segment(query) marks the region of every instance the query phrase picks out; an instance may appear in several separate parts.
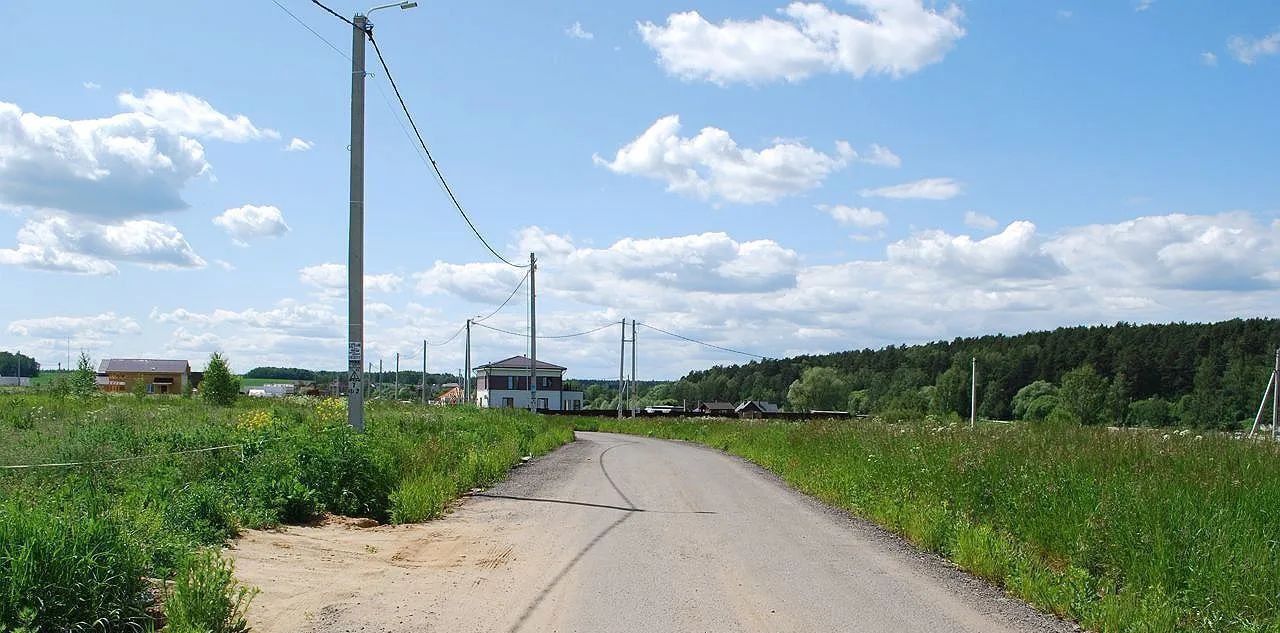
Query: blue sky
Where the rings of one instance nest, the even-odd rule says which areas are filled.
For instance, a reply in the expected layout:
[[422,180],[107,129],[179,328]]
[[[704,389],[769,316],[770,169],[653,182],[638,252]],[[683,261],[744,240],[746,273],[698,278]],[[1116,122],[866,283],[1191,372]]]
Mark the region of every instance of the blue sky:
[[[1280,6],[1269,2],[1233,3],[1230,12],[1211,2],[916,2],[905,0],[808,3],[685,1],[681,2],[438,3],[374,13],[375,33],[431,149],[482,231],[511,258],[539,252],[539,328],[548,335],[580,331],[626,317],[720,344],[775,356],[1098,322],[1198,320],[1275,315],[1280,281],[1279,161]],[[73,8],[21,0],[0,6],[9,34],[0,48],[22,71],[0,74],[0,275],[8,298],[0,326],[0,347],[32,352],[50,368],[81,347],[95,356],[182,357],[200,365],[212,350],[226,351],[238,369],[269,363],[338,369],[344,352],[348,105],[349,62],[268,0],[219,3],[88,3]],[[468,315],[487,313],[509,293],[521,274],[490,259],[440,192],[405,134],[380,69],[370,66],[367,150],[368,345],[372,355],[419,366],[421,339],[446,340]],[[541,343],[539,354],[586,378],[615,375],[617,328],[589,336]],[[640,377],[658,378],[740,358],[642,331]],[[350,49],[350,29],[305,0],[278,1],[343,51]],[[474,344],[480,362],[522,352],[522,340],[486,331]],[[429,368],[457,370],[463,352],[456,342],[431,350]],[[489,322],[518,331],[526,323],[518,301]],[[347,16],[364,6],[335,0],[330,5]]]

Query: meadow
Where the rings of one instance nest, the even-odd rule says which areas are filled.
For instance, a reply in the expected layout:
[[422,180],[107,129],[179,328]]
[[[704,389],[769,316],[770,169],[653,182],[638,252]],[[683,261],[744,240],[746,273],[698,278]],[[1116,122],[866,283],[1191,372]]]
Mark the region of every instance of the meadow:
[[356,434],[346,426],[345,401],[298,398],[275,400],[241,398],[233,407],[214,407],[193,399],[97,395],[85,398],[35,393],[0,393],[0,465],[94,462],[86,465],[0,470],[0,631],[146,631],[165,626],[173,632],[245,630],[243,611],[253,589],[239,586],[217,549],[243,529],[309,522],[330,513],[394,522],[416,522],[439,516],[463,491],[497,482],[524,456],[543,454],[573,439],[569,423],[526,413],[379,403],[368,406],[366,434]]
[[633,419],[579,420],[578,428],[685,440],[705,444],[745,458],[768,469],[799,490],[872,521],[994,583],[1043,610],[1059,614],[1097,632],[1280,632],[1280,541],[1274,534],[1280,522],[1280,448],[1275,443],[1246,441],[1224,434],[1202,435],[1047,424],[990,425],[886,424],[874,420],[808,423]]

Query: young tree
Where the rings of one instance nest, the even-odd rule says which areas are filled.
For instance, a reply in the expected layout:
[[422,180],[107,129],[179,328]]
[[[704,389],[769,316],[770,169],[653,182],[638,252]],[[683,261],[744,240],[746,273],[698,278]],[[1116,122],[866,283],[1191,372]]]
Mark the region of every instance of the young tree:
[[86,397],[94,394],[96,390],[96,373],[93,368],[89,357],[86,353],[82,351],[79,356],[76,369],[70,379],[69,392],[73,395],[82,397]]
[[207,403],[219,406],[230,406],[234,403],[238,395],[240,384],[240,380],[231,373],[229,365],[224,357],[216,352],[211,355],[200,386],[201,397]]
[[1059,407],[1081,424],[1092,425],[1101,423],[1107,398],[1108,381],[1097,373],[1092,366],[1087,363],[1068,372],[1063,376],[1062,385],[1058,393],[1059,399]]
[[846,404],[849,391],[848,385],[841,374],[833,368],[821,367],[812,367],[804,370],[799,379],[792,383],[787,392],[787,399],[793,408],[800,411],[817,410],[833,410]]

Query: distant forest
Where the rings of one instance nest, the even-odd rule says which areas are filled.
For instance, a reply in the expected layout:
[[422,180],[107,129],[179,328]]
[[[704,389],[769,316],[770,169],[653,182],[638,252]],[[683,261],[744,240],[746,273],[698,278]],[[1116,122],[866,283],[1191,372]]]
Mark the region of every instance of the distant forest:
[[768,360],[692,372],[678,381],[646,390],[646,402],[767,400],[796,409],[848,409],[856,412],[916,416],[928,414],[968,416],[970,359],[976,357],[978,381],[977,412],[988,419],[1068,417],[1087,423],[1234,429],[1253,419],[1280,343],[1280,319],[1239,319],[1212,324],[1187,323],[1074,327],[1010,336],[994,335],[929,343]]

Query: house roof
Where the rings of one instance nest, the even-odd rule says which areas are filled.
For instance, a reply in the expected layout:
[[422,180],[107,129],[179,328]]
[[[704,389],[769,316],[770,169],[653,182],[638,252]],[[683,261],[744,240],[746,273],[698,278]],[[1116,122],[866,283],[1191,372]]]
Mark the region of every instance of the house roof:
[[145,372],[168,373],[186,373],[190,371],[189,361],[183,360],[140,359],[102,359],[98,371],[102,373],[112,372],[125,373],[140,373]]
[[759,411],[766,413],[774,413],[779,411],[779,407],[776,405],[768,402],[760,401],[754,401],[750,400],[742,403],[735,408],[735,412],[741,412],[750,408],[754,408]]
[[[487,364],[476,367],[475,369],[529,369],[530,363],[530,359],[526,356],[518,355],[499,361],[492,362]],[[539,360],[536,368],[541,369],[565,371],[567,368],[549,363]]]
[[731,410],[735,408],[731,403],[714,401],[712,402],[702,402],[696,407],[700,409],[717,410]]

